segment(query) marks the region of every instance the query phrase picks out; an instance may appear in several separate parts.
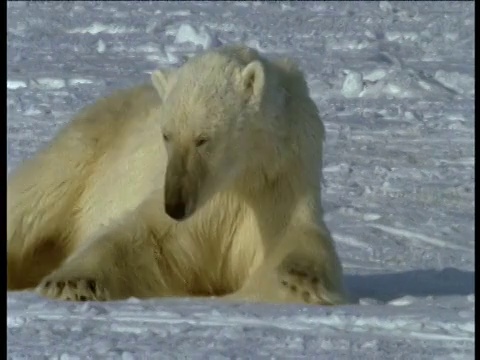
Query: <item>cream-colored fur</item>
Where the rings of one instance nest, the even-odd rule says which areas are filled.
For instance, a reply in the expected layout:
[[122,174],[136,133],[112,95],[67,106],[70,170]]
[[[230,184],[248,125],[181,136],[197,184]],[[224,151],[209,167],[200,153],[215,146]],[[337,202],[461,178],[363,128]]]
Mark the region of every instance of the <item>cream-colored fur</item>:
[[309,96],[303,74],[289,61],[269,61],[247,47],[233,46],[211,51],[193,58],[179,69],[169,72],[156,71],[152,76],[152,84],[121,91],[85,109],[48,145],[14,172],[8,182],[7,248],[9,289],[34,288],[44,296],[67,300],[101,300],[174,296],[217,296],[231,300],[267,302],[299,302],[319,304],[338,304],[345,301],[342,282],[342,269],[331,238],[322,218],[320,183],[324,129],[315,105]]

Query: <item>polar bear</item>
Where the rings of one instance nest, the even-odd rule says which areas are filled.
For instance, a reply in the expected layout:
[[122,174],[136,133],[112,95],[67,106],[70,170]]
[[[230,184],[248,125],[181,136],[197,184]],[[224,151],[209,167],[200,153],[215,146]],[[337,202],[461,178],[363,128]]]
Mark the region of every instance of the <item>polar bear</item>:
[[252,49],[237,44],[209,51],[192,58],[177,70],[153,72],[151,83],[117,92],[84,109],[44,148],[16,169],[8,180],[7,225],[8,290],[32,289],[49,298],[78,301],[187,296],[216,297],[230,301],[335,305],[346,302],[341,264],[323,217],[320,186],[324,128],[301,71],[289,60],[268,60]]

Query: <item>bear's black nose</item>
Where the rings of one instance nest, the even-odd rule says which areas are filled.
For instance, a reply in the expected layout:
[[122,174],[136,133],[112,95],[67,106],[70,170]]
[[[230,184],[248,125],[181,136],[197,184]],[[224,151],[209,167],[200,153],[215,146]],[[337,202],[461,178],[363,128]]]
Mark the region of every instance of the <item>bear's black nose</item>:
[[172,218],[176,220],[181,220],[185,218],[186,212],[186,204],[183,202],[177,202],[173,203],[166,203],[165,206],[165,210],[168,215]]

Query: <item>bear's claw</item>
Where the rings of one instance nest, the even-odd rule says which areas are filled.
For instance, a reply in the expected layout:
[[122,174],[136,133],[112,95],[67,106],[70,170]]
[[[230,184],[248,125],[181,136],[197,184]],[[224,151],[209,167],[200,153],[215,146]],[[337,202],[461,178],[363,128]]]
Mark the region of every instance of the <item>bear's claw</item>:
[[41,295],[54,299],[72,301],[107,301],[110,297],[108,292],[105,287],[101,286],[97,280],[90,278],[62,279],[53,279],[48,277],[37,287],[36,291]]
[[321,279],[321,271],[318,265],[305,259],[298,259],[291,255],[284,260],[278,269],[277,275],[282,286],[285,290],[290,292],[307,304],[328,305],[338,304],[343,302],[341,295],[333,294],[326,290],[325,285]]

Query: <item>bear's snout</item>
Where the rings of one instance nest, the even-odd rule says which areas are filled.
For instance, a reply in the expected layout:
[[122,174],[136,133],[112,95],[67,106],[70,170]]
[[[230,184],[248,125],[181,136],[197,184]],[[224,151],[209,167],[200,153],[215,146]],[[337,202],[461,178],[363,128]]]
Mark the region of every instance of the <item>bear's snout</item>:
[[165,211],[168,216],[178,221],[184,220],[192,215],[195,211],[198,205],[199,193],[205,180],[205,168],[203,163],[199,157],[195,156],[195,153],[188,148],[172,151],[167,166],[165,176],[164,191]]
[[179,202],[169,203],[165,203],[165,210],[168,215],[172,218],[179,221],[179,220],[183,220],[186,216],[186,206],[185,202],[177,201]]

